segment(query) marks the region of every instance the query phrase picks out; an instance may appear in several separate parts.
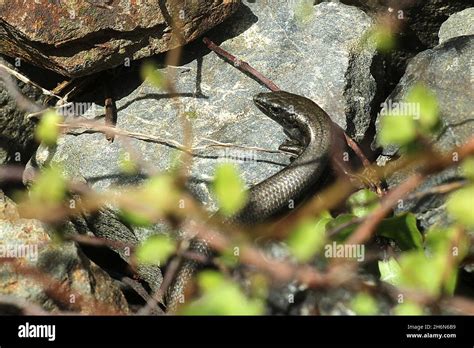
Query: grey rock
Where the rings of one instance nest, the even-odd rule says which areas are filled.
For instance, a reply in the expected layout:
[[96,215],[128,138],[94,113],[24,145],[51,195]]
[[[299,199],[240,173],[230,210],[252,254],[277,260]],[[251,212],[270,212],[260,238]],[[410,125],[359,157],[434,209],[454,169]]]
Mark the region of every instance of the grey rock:
[[438,38],[437,34],[439,29],[443,22],[451,15],[472,6],[472,0],[417,0],[414,5],[406,10],[406,16],[409,28],[414,32],[415,32],[417,37],[424,46],[430,48],[436,46],[438,43]]
[[[19,57],[35,65],[55,71],[60,74],[72,77],[82,76],[124,64],[128,60],[139,59],[172,49],[195,39],[233,13],[240,4],[240,0],[225,1],[221,0],[166,1],[141,1],[140,4],[128,1],[80,1],[76,2],[50,1],[31,1],[11,0],[0,2],[0,53],[13,57]],[[180,39],[171,38],[171,28],[179,21],[181,25]]]
[[[371,107],[376,91],[376,82],[371,73],[375,52],[374,46],[364,44],[365,34],[374,22],[358,8],[332,3],[324,3],[314,7],[314,11],[307,19],[299,19],[291,2],[280,0],[270,2],[257,2],[242,6],[234,16],[210,33],[210,38],[217,42],[225,38],[222,47],[248,62],[285,90],[307,96],[323,107],[334,120],[358,139],[363,138],[370,122]],[[193,128],[193,145],[197,147],[207,143],[206,138],[233,144],[276,150],[285,138],[280,126],[258,111],[252,102],[252,96],[264,88],[213,53],[202,54],[202,49],[190,47],[186,53],[183,66],[160,68],[163,74],[171,76],[171,72],[177,72],[174,81],[180,101],[188,112],[195,115],[191,121]],[[119,137],[111,145],[103,135],[77,132],[61,137],[57,147],[53,151],[41,146],[30,165],[41,167],[49,163],[60,163],[69,177],[83,179],[94,189],[100,191],[140,182],[143,177],[122,175],[119,164],[121,156],[131,148],[140,156],[141,160],[155,171],[167,171],[174,162],[177,150],[155,143],[130,138],[125,148]],[[134,71],[116,75],[115,95],[123,95],[123,89],[132,91],[117,100],[118,116],[117,128],[182,142],[182,131],[175,107],[166,93],[152,86],[148,82],[133,84]],[[200,151],[194,159],[190,174],[189,190],[212,211],[216,209],[209,186],[216,165],[226,160],[237,164],[247,185],[252,186],[279,171],[289,163],[286,155],[233,148],[209,148]],[[120,238],[134,244],[152,234],[170,230],[167,226],[157,225],[152,228],[132,229],[121,223],[111,207],[110,213],[101,214],[102,223],[89,226],[96,235]],[[88,119],[103,119],[103,109],[94,103],[82,116]]]
[[[403,100],[410,88],[417,83],[422,83],[435,93],[440,107],[441,130],[435,137],[435,148],[443,153],[455,147],[461,145],[474,134],[474,111],[472,107],[472,102],[474,95],[472,71],[472,59],[474,52],[474,35],[456,37],[434,48],[423,52],[416,56],[410,63],[405,74],[397,87],[385,102],[397,103]],[[424,228],[440,222],[444,225],[448,221],[443,207],[444,203],[444,197],[440,195],[431,195],[419,200],[410,200],[404,201],[403,207],[398,207],[396,212],[414,212]],[[459,173],[454,169],[448,169],[438,174],[432,176],[418,188],[417,193],[427,189],[459,178]],[[399,149],[395,146],[390,146],[383,149],[383,154],[377,161],[381,166],[396,155]],[[388,179],[389,186],[393,187],[406,179],[411,172],[399,172]],[[376,129],[380,127],[380,116],[376,122]],[[382,114],[387,110],[382,110]]]
[[[34,138],[34,132],[35,122],[31,119],[25,118],[28,112],[17,105],[17,101],[12,96],[6,88],[6,85],[0,77],[0,164],[13,163],[26,163],[33,153],[36,145]],[[43,102],[44,98],[40,90],[33,86],[11,78],[12,82],[24,96],[39,103]],[[0,62],[14,70],[13,66],[5,61],[0,56]]]
[[474,7],[472,7],[459,12],[452,15],[441,25],[440,30],[438,34],[440,44],[454,37],[468,35],[474,35]]
[[[128,305],[123,295],[110,276],[84,256],[73,242],[65,242],[60,244],[53,242],[48,234],[48,228],[38,220],[21,218],[14,203],[10,200],[0,190],[0,257],[14,257],[20,266],[26,269],[29,273],[22,274],[7,262],[0,265],[0,294],[10,296],[35,304],[48,311],[55,312],[64,310],[84,314],[97,313],[98,304],[105,307],[112,313],[118,313],[125,314],[129,313]],[[49,293],[64,291],[65,296],[61,297],[59,305],[58,298]],[[70,294],[79,294],[73,303]],[[48,290],[47,287],[53,285],[56,281],[58,285]]]
[[[418,41],[426,48],[430,48],[436,46],[438,42],[437,32],[444,21],[450,16],[456,13],[472,6],[472,0],[375,0],[340,0],[344,3],[360,7],[376,15],[385,14],[389,11],[403,21],[401,30],[407,35],[411,32],[415,34],[414,40]],[[339,1],[337,0],[327,0],[330,1]]]

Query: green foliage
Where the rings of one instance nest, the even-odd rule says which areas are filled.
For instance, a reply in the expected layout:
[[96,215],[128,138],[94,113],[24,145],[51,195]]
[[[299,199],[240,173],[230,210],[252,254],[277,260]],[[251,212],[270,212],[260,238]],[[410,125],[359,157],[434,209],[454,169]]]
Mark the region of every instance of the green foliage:
[[249,277],[250,288],[250,292],[253,297],[262,298],[267,298],[269,290],[269,282],[267,277],[260,273],[256,273]]
[[60,133],[59,123],[63,122],[63,117],[53,110],[49,110],[43,114],[39,123],[35,131],[35,136],[38,141],[48,146],[55,146]]
[[474,182],[474,156],[473,158],[472,156],[465,159],[462,164],[462,172],[465,177],[471,181]]
[[416,218],[411,212],[383,220],[377,229],[377,234],[381,236],[393,239],[402,250],[421,249],[423,242],[422,235],[417,226],[416,222]]
[[418,304],[411,302],[408,301],[403,303],[396,306],[393,310],[395,315],[423,315],[423,309]]
[[171,240],[168,236],[162,235],[155,235],[150,237],[139,246],[136,250],[135,255],[138,262],[144,264],[155,264],[159,265],[166,262],[171,255],[176,252],[176,246],[175,242]]
[[414,120],[412,116],[402,115],[386,115],[381,118],[381,127],[378,136],[378,140],[379,144],[383,146],[387,146],[392,144],[399,145],[405,145],[411,143],[415,139],[416,135],[416,125]]
[[182,314],[189,315],[259,315],[264,313],[264,303],[259,299],[250,299],[244,294],[237,284],[226,278],[220,273],[213,271],[203,271],[198,276],[198,283],[203,296],[183,308]]
[[388,53],[394,49],[396,45],[396,41],[395,36],[391,29],[388,25],[379,24],[372,29],[369,34],[369,39],[371,42],[375,42],[378,51],[384,53]]
[[[418,249],[422,248],[423,241],[421,232],[419,230],[416,223],[416,218],[413,214],[409,213],[382,220],[376,230],[376,234],[394,240],[402,250]],[[371,194],[367,195],[364,191],[367,190],[361,190],[349,198],[349,203],[353,212],[359,215],[347,214],[341,214],[327,223],[326,230],[329,231],[335,229],[339,226],[361,217],[365,216],[379,204],[372,200],[376,197]],[[343,227],[334,238],[337,241],[341,242],[348,238],[357,227],[357,223]]]
[[62,170],[56,166],[50,166],[52,167],[45,168],[37,178],[30,189],[30,197],[33,202],[37,204],[59,204],[64,198],[67,191],[67,184],[65,179],[62,174]]
[[326,241],[326,224],[332,219],[327,217],[323,217],[318,219],[311,219],[300,222],[290,234],[287,240],[288,247],[296,258],[301,262],[307,262],[317,253],[322,249]]
[[129,175],[136,174],[138,171],[138,166],[131,158],[128,152],[121,152],[119,156],[119,166],[122,172]]
[[417,83],[410,89],[405,100],[409,103],[413,105],[419,105],[420,114],[414,116],[419,116],[419,124],[421,125],[421,129],[427,133],[434,129],[434,127],[438,124],[439,120],[439,108],[437,98],[435,94],[423,84]]
[[297,22],[301,24],[305,24],[311,20],[314,16],[314,1],[312,0],[300,0],[295,3],[295,4],[293,8],[295,18]]
[[[358,218],[352,214],[342,214],[328,222],[326,226],[326,230],[328,231],[336,229],[337,227],[345,224],[352,220]],[[341,242],[348,238],[357,227],[357,224],[352,224],[343,228],[335,235],[333,239],[339,242]]]
[[352,299],[351,303],[351,307],[356,314],[361,315],[374,315],[378,313],[378,306],[376,300],[371,296],[365,293],[359,293]]
[[400,279],[400,287],[424,292],[430,295],[436,296],[440,294],[440,287],[444,270],[443,263],[444,260],[436,255],[429,257],[426,256],[423,251],[412,251],[403,253],[400,257],[399,262],[401,268]]
[[474,228],[474,184],[465,187],[458,190],[450,195],[447,201],[447,211],[455,220],[469,228]]
[[148,82],[153,86],[160,89],[165,89],[166,85],[166,79],[164,75],[159,71],[156,65],[151,62],[147,62],[142,65],[141,70],[141,76],[143,80]]
[[138,227],[148,227],[152,225],[154,220],[150,213],[146,213],[141,211],[137,206],[133,208],[124,208],[120,209],[119,214],[120,219],[130,225]]
[[383,281],[395,286],[400,283],[400,276],[401,270],[400,266],[397,261],[393,258],[389,258],[388,260],[382,261],[378,261],[378,266],[381,277],[379,278]]
[[246,191],[242,180],[237,169],[233,164],[227,163],[218,166],[216,169],[215,175],[212,187],[214,195],[218,202],[220,209],[220,213],[226,216],[231,216],[235,214],[243,208],[247,201],[247,191]]
[[428,230],[426,240],[427,253],[423,250],[413,250],[402,253],[398,262],[393,259],[383,262],[379,262],[379,269],[382,280],[399,287],[424,292],[429,295],[437,296],[444,292],[448,294],[452,294],[455,288],[457,277],[457,268],[463,257],[467,254],[469,242],[467,239],[459,238],[457,229],[434,229]]
[[239,257],[235,255],[232,248],[228,249],[226,249],[220,253],[222,254],[216,259],[224,265],[228,267],[235,267],[238,265],[239,261]]
[[133,225],[142,226],[148,226],[164,215],[172,213],[176,211],[179,204],[180,192],[176,185],[173,177],[169,175],[164,174],[152,177],[136,190],[125,193],[130,203],[125,205],[121,206],[120,215],[123,220]]
[[441,284],[444,288],[445,292],[449,294],[453,294],[457,280],[457,272],[458,266],[468,253],[469,252],[470,242],[469,238],[463,234],[461,229],[453,228],[435,228],[437,227],[429,229],[426,236],[426,246],[429,253],[440,259],[439,261],[444,277]]
[[378,205],[378,196],[372,191],[367,189],[363,189],[358,191],[351,195],[348,199],[348,203],[351,208],[352,213],[357,217],[363,217],[367,215],[373,211]]
[[416,138],[417,134],[428,135],[432,134],[439,124],[439,108],[437,99],[435,94],[423,84],[417,83],[408,91],[406,96],[400,104],[406,106],[406,108],[402,108],[395,113],[395,110],[389,110],[388,114],[381,117],[381,127],[378,137],[378,143],[383,146],[392,144],[401,146],[410,145]]

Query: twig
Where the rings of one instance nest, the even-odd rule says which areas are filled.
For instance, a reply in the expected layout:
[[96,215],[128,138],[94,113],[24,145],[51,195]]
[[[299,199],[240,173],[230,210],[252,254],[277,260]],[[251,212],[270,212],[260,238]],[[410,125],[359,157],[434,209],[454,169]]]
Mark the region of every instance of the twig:
[[88,245],[92,246],[101,247],[103,246],[112,248],[119,249],[129,248],[130,250],[134,250],[135,246],[130,244],[119,241],[106,239],[93,236],[74,234],[64,236],[64,239],[76,242],[80,244]]
[[419,192],[413,193],[407,196],[408,201],[409,200],[418,199],[428,195],[441,194],[445,194],[463,187],[467,184],[467,180],[461,180],[459,181],[453,182],[436,186],[421,192]]
[[32,85],[40,90],[45,95],[57,98],[58,100],[63,101],[63,98],[46,89],[42,87],[38,84],[31,80],[27,77],[16,71],[12,69],[0,62],[0,69],[2,69],[6,72],[12,76],[13,76],[24,83]]
[[361,161],[363,165],[366,169],[368,178],[375,181],[372,182],[375,188],[375,192],[376,192],[378,196],[383,196],[384,192],[380,180],[374,179],[374,172],[370,169],[371,165],[370,161],[367,158],[356,142],[341,128],[344,133],[344,136],[348,145],[354,152]]
[[452,157],[452,153],[457,153],[460,162],[467,156],[474,153],[474,138],[471,138],[467,143],[455,149],[447,155],[443,155],[439,157],[435,156],[425,163],[425,166],[418,172],[409,177],[402,183],[387,194],[381,202],[380,206],[373,211],[348,239],[347,244],[356,244],[365,242],[370,238],[379,224],[382,220],[402,198],[417,187],[426,179],[428,175],[444,169],[454,165],[459,162],[453,162]]
[[240,145],[227,143],[223,143],[214,140],[206,139],[206,140],[214,143],[211,144],[194,147],[189,148],[178,142],[177,141],[160,137],[137,132],[132,132],[119,128],[88,121],[75,121],[60,123],[59,126],[64,129],[77,129],[84,130],[81,132],[68,132],[71,134],[79,134],[87,132],[92,133],[112,133],[116,136],[120,136],[132,138],[155,143],[171,147],[195,156],[197,151],[215,147],[222,147],[227,148],[231,147],[267,153],[286,153],[282,151],[266,149],[258,147]]
[[[52,108],[49,107],[36,112],[33,112],[26,115],[26,118],[30,119],[33,118],[40,118],[42,114],[43,114]],[[53,108],[56,109],[61,109],[69,106],[75,104],[72,102],[67,102],[67,103],[59,105],[54,106]]]
[[12,97],[15,101],[18,107],[23,110],[31,112],[36,112],[41,108],[37,104],[32,101],[21,93],[16,83],[15,84],[8,73],[1,69],[0,70],[0,79],[2,79],[8,92]]
[[260,82],[264,84],[266,87],[272,91],[278,91],[281,89],[277,85],[251,66],[248,63],[237,58],[228,52],[224,50],[206,37],[204,37],[203,41],[208,48],[232,63],[236,67],[252,76]]
[[195,151],[199,150],[203,150],[212,147],[237,148],[254,151],[256,151],[268,153],[277,153],[281,154],[284,153],[286,154],[287,152],[279,150],[270,150],[259,147],[249,146],[240,145],[229,143],[222,142],[206,138],[202,138],[202,140],[204,140],[213,143],[208,145],[195,147],[192,149]]

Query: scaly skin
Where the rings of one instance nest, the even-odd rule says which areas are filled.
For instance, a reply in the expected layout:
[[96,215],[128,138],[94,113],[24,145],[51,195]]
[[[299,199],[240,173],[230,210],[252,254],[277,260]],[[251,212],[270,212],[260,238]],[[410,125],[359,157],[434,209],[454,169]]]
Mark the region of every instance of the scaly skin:
[[[261,222],[286,209],[292,201],[297,202],[301,200],[307,192],[309,188],[319,180],[327,166],[330,152],[336,138],[336,131],[330,117],[316,104],[307,98],[297,95],[282,91],[266,93],[260,93],[254,97],[254,102],[259,109],[270,118],[282,125],[291,142],[286,148],[299,156],[284,169],[251,188],[247,204],[231,222],[246,224],[253,224]],[[168,291],[166,298],[168,312],[175,310],[186,285],[199,266],[194,260],[184,260],[178,272],[174,282]],[[205,240],[193,240],[190,247],[191,251],[210,256],[211,252]]]

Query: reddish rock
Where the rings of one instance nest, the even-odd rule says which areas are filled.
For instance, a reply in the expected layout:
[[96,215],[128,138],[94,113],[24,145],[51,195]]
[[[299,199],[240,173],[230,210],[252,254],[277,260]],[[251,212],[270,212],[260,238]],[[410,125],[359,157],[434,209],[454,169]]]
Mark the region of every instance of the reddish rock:
[[[35,1],[27,0],[0,0],[0,53],[13,57],[19,57],[34,64],[70,77],[82,76],[124,64],[127,57],[131,60],[142,58],[172,49],[180,44],[192,41],[214,26],[220,23],[234,12],[240,4],[240,0],[93,0],[78,1],[46,0]],[[182,40],[171,39],[172,18],[181,23]]]

